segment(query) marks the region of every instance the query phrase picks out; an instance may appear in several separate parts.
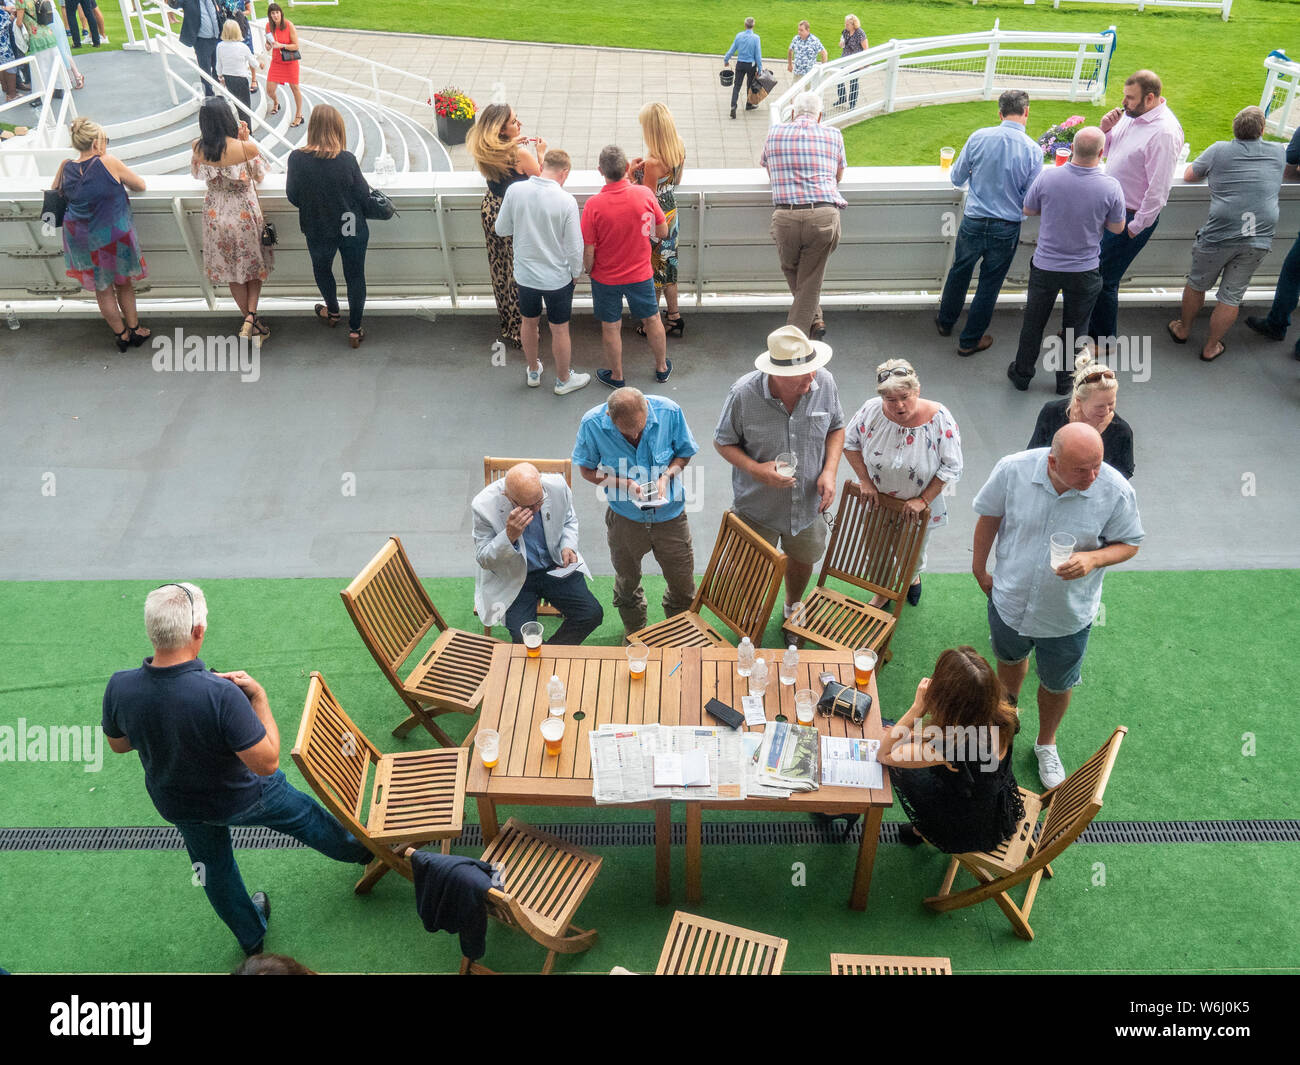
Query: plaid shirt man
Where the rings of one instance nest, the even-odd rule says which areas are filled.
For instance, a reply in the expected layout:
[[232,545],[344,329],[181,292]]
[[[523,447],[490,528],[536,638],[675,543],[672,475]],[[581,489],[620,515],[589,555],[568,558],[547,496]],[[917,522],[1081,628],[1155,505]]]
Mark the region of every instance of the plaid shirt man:
[[826,202],[842,209],[848,206],[837,190],[837,174],[847,166],[843,136],[838,129],[820,124],[814,115],[803,114],[790,121],[774,125],[768,134],[759,164],[767,169],[771,184],[774,205],[778,207]]

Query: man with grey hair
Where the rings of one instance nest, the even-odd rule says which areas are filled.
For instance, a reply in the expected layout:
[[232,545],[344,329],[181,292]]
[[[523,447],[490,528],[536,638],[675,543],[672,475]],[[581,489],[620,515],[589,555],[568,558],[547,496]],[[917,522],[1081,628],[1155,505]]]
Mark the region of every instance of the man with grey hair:
[[953,262],[945,283],[935,324],[941,336],[950,336],[964,305],[973,271],[978,263],[980,281],[956,349],[959,356],[970,356],[991,346],[994,338],[986,334],[1001,287],[1018,247],[1025,195],[1042,167],[1042,149],[1025,133],[1030,99],[1024,90],[1006,90],[999,98],[999,125],[974,131],[949,171],[954,187],[968,186],[962,221],[957,236]]
[[1184,180],[1189,183],[1207,179],[1211,197],[1209,216],[1205,225],[1198,231],[1192,249],[1192,263],[1182,295],[1181,316],[1166,327],[1175,344],[1187,343],[1192,323],[1204,305],[1205,293],[1218,283],[1215,306],[1200,357],[1204,362],[1216,359],[1225,349],[1223,338],[1234,323],[1251,278],[1271,247],[1279,212],[1279,191],[1286,169],[1286,145],[1262,140],[1265,123],[1264,113],[1257,105],[1242,109],[1233,120],[1233,140],[1213,143],[1185,169]]
[[815,340],[827,332],[820,304],[821,286],[829,256],[838,244],[841,224],[839,212],[848,206],[836,187],[848,165],[842,134],[838,129],[821,124],[822,110],[820,95],[809,91],[794,98],[792,120],[771,126],[759,162],[768,171],[774,206],[770,232],[777,247],[780,265],[794,299],[786,322]]
[[[745,28],[735,36],[731,46],[724,56],[724,67],[730,67],[730,59],[733,54],[737,56],[737,67],[734,79],[730,115],[731,119],[735,119],[741,85],[746,84],[747,93],[757,85],[757,78],[762,69],[761,40],[754,30],[756,20],[752,17],[747,17],[744,24]],[[746,111],[756,109],[756,105],[750,105],[747,101]]]
[[612,144],[601,149],[598,165],[606,184],[585,203],[581,218],[581,231],[584,244],[583,270],[591,277],[593,313],[601,324],[603,348],[609,367],[596,370],[597,380],[614,390],[625,385],[622,363],[621,322],[624,298],[632,315],[640,320],[655,359],[657,383],[667,383],[673,366],[666,356],[666,339],[654,287],[649,235],[662,239],[668,235],[669,225],[653,191],[644,186],[630,184],[626,179],[628,164],[624,151]]
[[578,430],[572,458],[584,479],[602,488],[607,503],[606,522],[609,550],[615,574],[613,605],[619,610],[626,634],[638,631],[647,625],[647,601],[641,585],[643,558],[651,552],[663,571],[667,587],[661,602],[666,618],[690,609],[695,593],[693,548],[680,476],[699,448],[678,405],[668,398],[645,394],[627,386],[612,393],[607,403],[585,413]]
[[1026,391],[1034,374],[1044,332],[1059,292],[1064,294],[1061,334],[1064,338],[1056,367],[1056,394],[1065,395],[1072,390],[1075,337],[1081,338],[1102,284],[1099,261],[1103,230],[1118,234],[1124,227],[1124,194],[1118,182],[1099,169],[1104,136],[1098,127],[1085,127],[1075,135],[1071,160],[1063,166],[1042,170],[1026,194],[1023,213],[1042,217],[1035,253],[1032,258],[1026,303],[1016,358],[1006,372],[1016,390]]
[[167,584],[149,593],[145,603],[145,627],[154,652],[139,668],[114,673],[103,697],[102,728],[114,753],[138,751],[148,792],[161,817],[175,824],[184,840],[193,869],[212,906],[250,956],[261,952],[271,907],[266,892],[247,893],[234,858],[229,826],[269,826],[338,861],[368,865],[375,856],[314,800],[290,786],[279,767],[280,737],[264,688],[244,671],[210,672],[199,655],[207,630],[206,598],[195,584]]

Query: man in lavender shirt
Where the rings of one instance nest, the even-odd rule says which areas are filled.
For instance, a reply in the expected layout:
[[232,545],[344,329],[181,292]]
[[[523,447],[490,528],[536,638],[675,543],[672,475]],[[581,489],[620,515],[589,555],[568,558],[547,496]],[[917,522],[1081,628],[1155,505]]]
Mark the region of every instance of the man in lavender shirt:
[[1169,196],[1175,167],[1184,142],[1181,126],[1163,98],[1161,79],[1151,70],[1138,70],[1125,81],[1122,108],[1114,109],[1101,118],[1100,128],[1105,135],[1106,172],[1123,188],[1127,225],[1120,231],[1103,236],[1100,257],[1102,288],[1093,309],[1087,331],[1094,340],[1115,337],[1117,331],[1118,293],[1121,280],[1155,229],[1159,215]]
[[1026,391],[1033,376],[1044,330],[1059,292],[1064,292],[1063,327],[1064,348],[1072,356],[1056,366],[1056,394],[1067,394],[1073,385],[1073,355],[1077,331],[1086,323],[1102,285],[1099,262],[1103,230],[1118,234],[1124,229],[1124,194],[1118,182],[1098,169],[1105,135],[1096,127],[1085,127],[1075,135],[1072,159],[1065,166],[1042,170],[1024,198],[1024,215],[1042,215],[1037,244],[1032,258],[1025,310],[1016,358],[1006,372],[1016,389]]

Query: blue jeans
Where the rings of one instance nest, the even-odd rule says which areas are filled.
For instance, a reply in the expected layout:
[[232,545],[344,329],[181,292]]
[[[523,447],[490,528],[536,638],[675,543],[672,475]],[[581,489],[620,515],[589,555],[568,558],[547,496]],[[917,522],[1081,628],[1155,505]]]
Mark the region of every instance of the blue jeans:
[[[1118,234],[1103,231],[1100,249],[1099,269],[1103,286],[1094,305],[1086,333],[1094,339],[1117,336],[1118,294],[1123,276],[1152,235],[1159,221],[1158,215],[1137,237],[1130,237],[1126,230]],[[1126,210],[1126,224],[1132,221],[1136,211]]]
[[521,642],[520,628],[525,623],[536,620],[539,601],[544,598],[563,614],[563,623],[549,642],[553,644],[579,645],[603,622],[603,609],[590,591],[582,572],[575,572],[564,578],[552,577],[545,568],[528,572],[522,588],[506,612],[505,623],[514,643]]
[[366,865],[375,856],[313,799],[289,785],[282,770],[273,774],[261,779],[261,795],[257,802],[233,817],[217,822],[175,822],[183,837],[192,864],[201,863],[201,876],[205,892],[213,908],[235,935],[242,948],[247,951],[262,943],[267,923],[252,903],[235,862],[229,826],[238,825],[264,826],[284,833],[338,861]]
[[953,263],[946,280],[938,314],[939,323],[949,329],[960,317],[975,266],[982,260],[977,290],[957,346],[963,350],[975,349],[989,325],[999,292],[1016,252],[1021,227],[1021,223],[986,217],[964,217],[958,232]]
[[[1277,284],[1272,305],[1266,319],[1274,327],[1284,333],[1289,329],[1292,314],[1300,302],[1300,235],[1298,235],[1283,264]],[[1300,352],[1300,342],[1296,348]]]
[[[199,37],[195,40],[194,47],[197,64],[214,82],[217,78],[216,69],[216,49],[218,42],[218,38],[209,38]],[[203,85],[205,96],[212,96],[214,91],[210,81],[204,80]]]

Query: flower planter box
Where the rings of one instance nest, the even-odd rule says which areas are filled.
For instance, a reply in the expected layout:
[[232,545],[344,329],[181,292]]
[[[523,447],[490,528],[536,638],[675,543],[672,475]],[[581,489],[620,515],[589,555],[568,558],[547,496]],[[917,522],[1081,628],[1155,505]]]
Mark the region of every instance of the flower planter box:
[[474,119],[463,119],[451,118],[438,115],[436,119],[436,128],[439,139],[446,145],[456,145],[465,143],[467,133],[474,123]]

